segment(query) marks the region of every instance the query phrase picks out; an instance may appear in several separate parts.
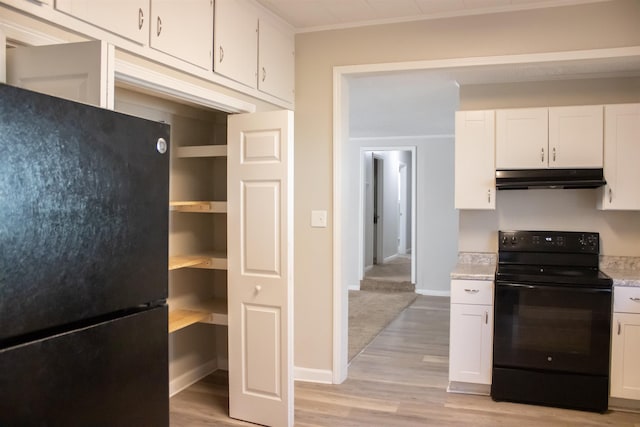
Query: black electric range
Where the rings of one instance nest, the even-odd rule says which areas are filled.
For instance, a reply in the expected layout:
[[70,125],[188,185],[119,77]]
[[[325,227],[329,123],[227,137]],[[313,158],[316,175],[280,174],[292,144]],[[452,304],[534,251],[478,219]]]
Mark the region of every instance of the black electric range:
[[498,264],[495,277],[495,309],[493,365],[491,394],[494,399],[603,412],[608,408],[608,397],[611,321],[612,279],[599,270],[599,234],[590,232],[527,231],[499,231]]

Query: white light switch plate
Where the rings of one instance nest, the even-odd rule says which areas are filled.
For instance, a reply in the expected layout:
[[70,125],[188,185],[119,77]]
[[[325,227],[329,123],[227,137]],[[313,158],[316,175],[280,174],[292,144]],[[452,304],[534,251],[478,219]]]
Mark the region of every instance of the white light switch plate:
[[318,227],[323,228],[327,227],[327,211],[321,210],[315,210],[311,212],[311,226],[314,227]]

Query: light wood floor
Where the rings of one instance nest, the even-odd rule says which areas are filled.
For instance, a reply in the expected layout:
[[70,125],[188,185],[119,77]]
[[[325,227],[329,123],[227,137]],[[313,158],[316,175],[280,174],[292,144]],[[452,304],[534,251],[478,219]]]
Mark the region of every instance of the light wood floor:
[[[295,426],[518,426],[627,426],[640,427],[640,414],[611,411],[605,415],[577,411],[492,401],[489,397],[447,393],[448,359],[449,298],[419,296],[417,300],[381,333],[351,364],[348,379],[341,385],[328,385],[297,382],[295,388]],[[227,415],[228,396],[225,372],[218,372],[171,398],[171,427],[253,425],[229,419]]]

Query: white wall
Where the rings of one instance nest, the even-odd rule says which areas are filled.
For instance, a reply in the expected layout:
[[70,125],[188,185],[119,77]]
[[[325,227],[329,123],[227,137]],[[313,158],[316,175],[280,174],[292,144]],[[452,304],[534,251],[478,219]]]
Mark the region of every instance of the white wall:
[[640,256],[640,212],[616,211],[601,211],[596,209],[596,200],[601,191],[597,189],[570,190],[566,189],[541,189],[537,190],[497,191],[497,211],[463,211],[460,215],[460,251],[497,252],[497,231],[510,229],[584,231],[599,232],[601,243],[600,251],[602,255],[619,256]]
[[411,226],[412,216],[412,182],[411,178],[413,173],[412,166],[412,157],[410,151],[404,151],[399,153],[399,165],[403,164],[406,168],[405,172],[406,176],[406,188],[400,189],[406,193],[402,196],[405,201],[405,217],[399,219],[405,222],[405,226],[404,247],[399,247],[398,249],[400,253],[406,254],[410,253],[412,246]]
[[[432,137],[425,136],[406,138],[365,138],[351,139],[345,150],[343,174],[345,185],[343,196],[343,215],[344,227],[343,254],[345,254],[344,279],[349,288],[358,288],[360,277],[358,244],[359,240],[358,214],[349,214],[359,212],[360,190],[360,167],[353,167],[363,160],[362,148],[391,147],[401,150],[411,146],[416,147],[416,268],[416,291],[420,293],[440,295],[447,294],[449,289],[449,275],[457,260],[458,214],[453,205],[453,173],[454,141],[453,137]],[[387,161],[385,177],[391,176],[387,184],[390,188],[389,206],[384,209],[394,213],[396,219],[385,225],[386,239],[391,241],[385,250],[385,257],[397,254],[397,165],[401,158],[407,159],[396,154],[386,153]]]

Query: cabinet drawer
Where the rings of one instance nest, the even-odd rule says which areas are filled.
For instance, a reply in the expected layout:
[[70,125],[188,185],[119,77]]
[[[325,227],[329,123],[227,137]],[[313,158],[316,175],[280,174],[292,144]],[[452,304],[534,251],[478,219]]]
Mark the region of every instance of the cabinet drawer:
[[451,280],[451,303],[493,305],[493,281],[485,280]]
[[614,312],[636,313],[640,313],[640,287],[614,287]]

